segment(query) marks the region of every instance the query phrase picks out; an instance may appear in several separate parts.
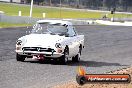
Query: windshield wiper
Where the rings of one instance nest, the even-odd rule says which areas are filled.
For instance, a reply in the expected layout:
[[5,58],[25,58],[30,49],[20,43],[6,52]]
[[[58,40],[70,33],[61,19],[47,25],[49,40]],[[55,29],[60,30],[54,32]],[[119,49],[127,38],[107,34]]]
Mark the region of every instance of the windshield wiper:
[[49,33],[52,35],[57,35],[54,33]]

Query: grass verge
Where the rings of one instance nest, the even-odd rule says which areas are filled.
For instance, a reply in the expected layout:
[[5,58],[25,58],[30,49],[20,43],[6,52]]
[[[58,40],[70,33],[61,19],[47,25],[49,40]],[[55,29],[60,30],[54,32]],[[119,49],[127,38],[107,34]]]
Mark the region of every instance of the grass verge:
[[[64,9],[60,10],[59,8],[48,8],[36,6],[34,6],[33,9],[33,17],[42,18],[42,13],[46,13],[46,18],[61,18],[59,17],[64,18],[101,18],[102,16],[103,15],[107,13],[97,12],[83,11],[75,10],[77,11],[73,10],[68,10]],[[18,15],[18,12],[21,11],[22,11],[22,16],[29,16],[30,6],[31,5],[24,5],[16,4],[8,3],[4,3],[0,2],[0,11],[4,11],[6,15],[16,15],[14,16]],[[132,17],[132,15],[120,14],[115,14],[115,17],[121,18],[124,17]],[[108,13],[108,17],[112,17],[112,15]]]
[[0,28],[4,28],[13,27],[20,27],[31,26],[33,24],[18,24],[8,23],[0,22]]

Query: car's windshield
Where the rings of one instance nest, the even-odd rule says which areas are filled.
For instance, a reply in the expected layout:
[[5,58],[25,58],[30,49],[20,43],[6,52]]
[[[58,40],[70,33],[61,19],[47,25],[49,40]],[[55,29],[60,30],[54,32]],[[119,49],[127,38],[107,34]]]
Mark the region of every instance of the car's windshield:
[[35,25],[34,26],[31,33],[42,34],[46,33],[57,34],[66,34],[68,31],[66,26],[65,25],[55,24],[41,23],[39,23]]

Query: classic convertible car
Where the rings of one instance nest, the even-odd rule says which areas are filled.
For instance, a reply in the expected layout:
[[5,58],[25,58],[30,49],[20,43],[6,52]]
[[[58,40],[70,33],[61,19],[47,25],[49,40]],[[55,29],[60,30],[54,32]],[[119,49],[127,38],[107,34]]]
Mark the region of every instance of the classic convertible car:
[[20,38],[16,41],[16,60],[19,61],[23,61],[26,59],[24,58],[32,57],[33,59],[44,60],[48,58],[48,59],[59,60],[61,63],[66,64],[66,63],[70,57],[74,62],[79,62],[82,49],[84,48],[84,35],[78,35],[75,29],[72,25],[72,23],[68,21],[56,20],[40,20],[36,22],[36,23],[33,27],[32,31],[30,32],[31,33]]

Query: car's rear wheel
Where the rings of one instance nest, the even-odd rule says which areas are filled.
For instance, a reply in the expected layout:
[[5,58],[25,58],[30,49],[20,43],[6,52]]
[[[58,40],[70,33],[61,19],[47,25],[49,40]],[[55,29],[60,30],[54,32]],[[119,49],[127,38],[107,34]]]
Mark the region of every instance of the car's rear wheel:
[[26,57],[23,55],[19,55],[17,52],[16,57],[17,62],[18,61],[22,61],[23,62],[24,61]]
[[82,49],[83,48],[79,47],[79,51],[77,55],[74,57],[72,57],[72,61],[75,62],[79,62],[80,60],[81,53]]
[[68,61],[69,52],[69,48],[67,46],[64,51],[64,55],[60,58],[60,64],[66,64]]

